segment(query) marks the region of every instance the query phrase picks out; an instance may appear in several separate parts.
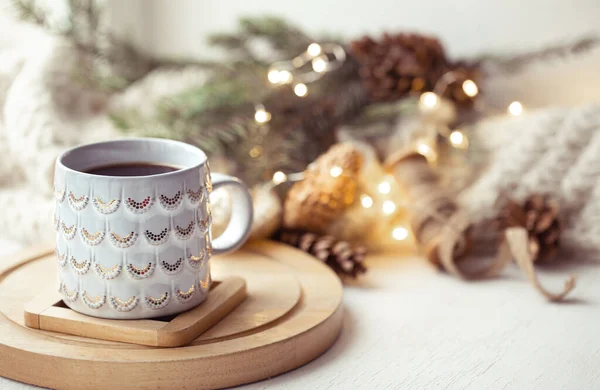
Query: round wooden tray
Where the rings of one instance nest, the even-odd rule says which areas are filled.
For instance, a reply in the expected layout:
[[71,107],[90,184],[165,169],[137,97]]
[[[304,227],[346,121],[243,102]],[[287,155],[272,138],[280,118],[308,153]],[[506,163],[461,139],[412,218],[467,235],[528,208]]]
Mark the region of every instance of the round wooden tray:
[[326,266],[302,252],[287,246],[270,242],[259,242],[250,244],[232,254],[211,259],[211,268],[215,279],[236,275],[243,276],[247,282],[248,297],[237,309],[189,345],[176,348],[158,348],[85,338],[27,328],[23,323],[23,305],[55,281],[56,259],[47,250],[30,250],[0,263],[0,375],[20,381],[46,387],[66,389],[127,388],[169,388],[194,389],[227,387],[264,379],[296,368],[314,359],[324,352],[335,342],[342,325],[342,286],[336,275]]

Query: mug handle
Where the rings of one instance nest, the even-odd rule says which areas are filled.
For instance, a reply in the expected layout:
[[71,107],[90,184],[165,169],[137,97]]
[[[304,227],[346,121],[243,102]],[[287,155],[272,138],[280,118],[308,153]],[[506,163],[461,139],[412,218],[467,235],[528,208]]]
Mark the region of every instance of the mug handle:
[[220,254],[234,250],[240,247],[246,240],[250,234],[253,218],[253,210],[252,199],[247,187],[242,181],[237,178],[228,175],[217,173],[212,173],[211,175],[213,186],[213,191],[221,187],[226,187],[231,196],[232,206],[231,218],[224,232],[212,241],[213,254]]

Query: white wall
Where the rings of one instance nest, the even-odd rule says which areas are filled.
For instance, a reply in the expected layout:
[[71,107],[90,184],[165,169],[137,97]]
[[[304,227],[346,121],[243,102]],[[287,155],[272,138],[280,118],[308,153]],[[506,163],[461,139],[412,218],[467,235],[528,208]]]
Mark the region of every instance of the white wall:
[[[306,0],[294,2],[279,0],[106,0],[116,29],[146,50],[159,56],[186,57],[205,57],[210,54],[204,41],[208,33],[233,29],[239,16],[274,14],[283,16],[313,33],[326,32],[353,38],[365,33],[377,33],[384,30],[397,31],[414,30],[436,34],[442,39],[452,56],[470,56],[482,53],[514,53],[536,49],[551,44],[569,41],[587,34],[600,35],[600,0],[396,0],[363,0],[359,2],[327,0]],[[513,100],[520,100],[530,108],[554,105],[574,105],[592,102],[600,103],[600,49],[568,61],[543,63],[518,74],[491,78],[485,87],[486,95],[494,98],[494,105],[502,106]],[[3,12],[11,0],[0,0],[0,49],[35,47],[41,33],[9,20]]]
[[355,37],[365,33],[377,33],[384,30],[397,31],[411,30],[431,33],[441,37],[452,56],[467,56],[487,52],[513,52],[534,49],[550,43],[561,42],[592,33],[600,34],[600,0],[393,0],[363,0],[359,1],[307,0],[298,1],[270,0],[109,0],[116,28],[145,49],[160,56],[206,56],[207,50],[204,40],[207,33],[218,32],[234,28],[238,16],[273,14],[283,16],[314,33],[325,32],[351,37]]

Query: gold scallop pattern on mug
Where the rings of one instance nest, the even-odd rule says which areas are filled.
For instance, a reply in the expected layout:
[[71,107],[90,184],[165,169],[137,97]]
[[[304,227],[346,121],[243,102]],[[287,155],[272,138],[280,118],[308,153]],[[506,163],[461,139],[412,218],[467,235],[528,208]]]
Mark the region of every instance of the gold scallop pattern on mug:
[[177,191],[177,193],[172,197],[171,198],[161,194],[159,197],[159,202],[162,206],[165,209],[170,211],[173,210],[177,209],[182,202],[183,198],[182,192],[181,191]]
[[195,222],[192,220],[187,227],[183,228],[177,225],[174,230],[175,230],[176,237],[181,240],[186,240],[190,238],[193,234],[195,230]]
[[76,301],[78,297],[78,293],[77,289],[71,290],[71,291],[65,286],[67,285],[63,283],[61,286],[62,293],[63,299],[67,301],[68,302],[72,303]]
[[200,202],[204,199],[205,188],[201,185],[197,191],[193,191],[192,189],[188,189],[187,191],[187,195],[189,200],[192,204],[196,204]]
[[137,296],[133,296],[128,299],[124,301],[119,298],[115,296],[111,296],[109,301],[112,307],[118,311],[123,312],[127,312],[133,310],[137,306],[139,302],[139,298]]
[[183,258],[180,257],[175,263],[171,264],[167,262],[164,260],[160,261],[160,265],[164,272],[169,275],[178,273],[182,268],[183,264]]
[[211,256],[212,258],[212,253],[213,251],[211,242],[207,239],[205,243],[205,248],[206,254],[209,260]]
[[141,201],[136,201],[130,197],[126,199],[125,203],[127,208],[132,212],[137,214],[141,214],[147,212],[151,208],[154,203],[154,197],[148,196]]
[[69,191],[68,200],[69,203],[73,210],[78,211],[82,210],[87,206],[89,199],[89,197],[84,194],[85,195],[78,196],[80,197],[75,196],[73,192]]
[[69,227],[66,226],[64,222],[62,222],[61,225],[62,230],[64,237],[68,240],[69,240],[73,239],[76,233],[77,229],[75,225],[76,224],[74,224]]
[[109,235],[109,239],[112,244],[116,247],[121,248],[127,248],[133,245],[137,239],[138,234],[132,231],[127,236],[121,236],[116,233],[112,232]]
[[154,233],[149,230],[145,230],[144,234],[151,245],[159,245],[164,243],[168,240],[169,236],[170,228],[166,227],[158,233]]
[[199,218],[198,221],[198,226],[200,230],[202,233],[206,233],[209,230],[210,226],[211,220],[210,216],[208,216],[202,219]]
[[53,189],[56,200],[60,203],[62,203],[64,200],[66,192],[65,189],[59,190],[56,185],[55,183],[54,185],[54,189]]
[[104,305],[106,301],[106,295],[102,294],[99,295],[94,297],[90,296],[85,290],[82,294],[82,299],[86,305],[92,309],[98,309]]
[[210,167],[208,161],[206,163],[205,178],[205,180],[206,188],[209,195],[212,192],[213,188],[210,172]]
[[110,214],[115,212],[119,208],[121,200],[117,198],[112,199],[108,202],[104,202],[101,198],[95,197],[92,202],[94,207],[99,213],[104,214]]
[[97,274],[102,278],[105,280],[109,280],[114,278],[118,276],[121,272],[122,268],[122,265],[120,264],[113,265],[112,267],[105,267],[102,265],[96,262],[94,262],[94,269]]
[[188,261],[190,265],[194,268],[198,268],[203,264],[203,260],[205,255],[205,253],[202,249],[198,254],[198,256],[195,256],[191,254],[188,257]]
[[53,217],[53,225],[55,232],[58,232],[60,229],[60,221],[56,214],[56,212],[55,210]]
[[210,276],[210,270],[207,270],[205,274],[205,278],[200,280],[200,285],[203,290],[208,290],[208,289],[210,286],[210,281],[211,283]]
[[130,263],[126,264],[126,269],[128,273],[132,278],[137,280],[144,279],[152,275],[155,269],[155,264],[151,262],[146,265],[147,266],[141,267],[137,267]]
[[83,241],[88,244],[88,245],[93,246],[97,245],[102,242],[105,235],[105,231],[98,231],[92,234],[88,232],[85,228],[81,228],[80,231],[80,235]]
[[177,288],[176,291],[176,297],[180,303],[186,303],[190,301],[196,290],[196,289],[194,285],[193,285],[186,291],[181,291],[181,290]]
[[88,260],[78,261],[72,256],[70,258],[70,262],[75,272],[80,275],[83,275],[87,273],[90,267],[90,263]]
[[57,247],[55,250],[55,254],[56,256],[60,267],[64,267],[67,263],[67,254],[65,253],[61,254]]
[[168,304],[170,300],[170,296],[169,292],[164,292],[160,297],[156,298],[155,298],[151,296],[145,296],[145,301],[148,307],[152,309],[160,309],[164,308]]

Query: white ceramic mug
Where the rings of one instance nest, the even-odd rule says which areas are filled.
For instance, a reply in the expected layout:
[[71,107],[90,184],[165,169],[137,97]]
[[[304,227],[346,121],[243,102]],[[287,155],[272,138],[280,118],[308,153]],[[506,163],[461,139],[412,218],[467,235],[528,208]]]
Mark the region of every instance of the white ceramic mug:
[[[66,305],[79,312],[98,317],[118,319],[134,319],[158,317],[182,312],[199,304],[205,299],[211,283],[209,260],[212,254],[224,253],[240,246],[248,237],[253,215],[251,198],[245,185],[238,178],[216,173],[211,174],[205,153],[196,147],[180,142],[161,139],[127,139],[80,146],[63,153],[56,162],[55,175],[55,189],[56,205],[54,224],[57,231],[56,255],[58,260],[59,288]],[[209,196],[211,189],[224,186],[231,190],[233,208],[229,224],[222,235],[212,240],[210,231],[211,219]],[[103,165],[142,163],[172,166],[180,169],[171,172],[146,176],[102,176],[85,172]]]

